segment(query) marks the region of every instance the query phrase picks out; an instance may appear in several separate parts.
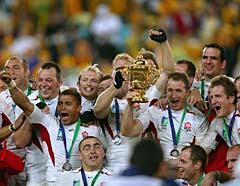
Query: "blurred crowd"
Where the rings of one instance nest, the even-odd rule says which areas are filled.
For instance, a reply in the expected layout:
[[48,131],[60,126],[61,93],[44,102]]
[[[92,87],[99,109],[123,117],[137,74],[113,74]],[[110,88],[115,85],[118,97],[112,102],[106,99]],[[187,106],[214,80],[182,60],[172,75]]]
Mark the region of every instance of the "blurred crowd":
[[228,64],[227,62],[226,74],[235,77],[239,71],[237,67],[239,60],[240,28],[240,0],[200,0],[196,1],[182,0],[110,0],[40,0],[36,1],[26,0],[0,0],[0,24],[3,25],[0,29],[0,64],[3,65],[7,58],[11,55],[18,55],[26,58],[30,63],[30,67],[32,75],[36,74],[34,70],[39,68],[43,62],[49,61],[53,61],[57,63],[64,69],[65,83],[69,84],[73,79],[76,80],[79,70],[90,64],[99,64],[101,69],[105,74],[111,71],[111,62],[116,54],[123,52],[128,52],[131,56],[136,56],[139,49],[143,47],[150,50],[154,50],[156,45],[148,40],[147,30],[154,27],[156,28],[160,27],[165,29],[169,36],[169,41],[172,47],[175,59],[184,58],[192,60],[198,68],[203,43],[215,41],[225,47]]

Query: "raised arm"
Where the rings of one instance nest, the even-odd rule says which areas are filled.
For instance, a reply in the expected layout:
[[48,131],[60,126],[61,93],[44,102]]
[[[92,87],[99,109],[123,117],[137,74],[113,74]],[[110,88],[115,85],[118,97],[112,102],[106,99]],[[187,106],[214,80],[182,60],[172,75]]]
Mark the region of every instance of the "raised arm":
[[34,109],[34,105],[30,102],[28,98],[17,86],[14,80],[11,79],[11,75],[7,72],[4,71],[0,72],[0,79],[5,82],[8,86],[9,91],[13,100],[16,104],[17,105],[24,111],[27,116],[28,116],[32,113]]
[[150,30],[149,31],[149,35],[152,40],[159,43],[160,44],[156,49],[156,54],[158,61],[158,65],[159,67],[162,66],[164,72],[170,73],[174,72],[175,68],[175,64],[173,55],[172,50],[167,39],[167,36],[164,30],[162,29],[160,29],[156,30],[152,29]]
[[94,113],[97,118],[102,119],[106,117],[109,113],[111,103],[113,100],[118,91],[112,84],[111,86],[99,95],[97,99],[93,111],[94,109]]
[[132,137],[138,136],[142,134],[143,132],[143,126],[139,120],[133,118],[133,107],[130,103],[125,110],[123,114],[123,117],[121,123],[121,133],[123,136]]
[[117,71],[114,77],[114,84],[112,85],[107,89],[99,95],[97,99],[93,110],[96,117],[100,119],[102,119],[106,117],[109,113],[111,103],[119,91],[120,87],[121,88],[124,81],[123,77],[122,76],[120,71]]

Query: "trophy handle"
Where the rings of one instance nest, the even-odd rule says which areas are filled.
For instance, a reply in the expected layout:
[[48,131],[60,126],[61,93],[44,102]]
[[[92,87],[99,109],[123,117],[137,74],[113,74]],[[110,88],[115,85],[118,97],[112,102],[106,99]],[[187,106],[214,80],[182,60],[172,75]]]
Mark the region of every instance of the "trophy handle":
[[148,86],[149,86],[149,87],[155,84],[155,83],[159,77],[162,71],[162,68],[161,70],[154,68],[156,67],[153,67],[149,68]]

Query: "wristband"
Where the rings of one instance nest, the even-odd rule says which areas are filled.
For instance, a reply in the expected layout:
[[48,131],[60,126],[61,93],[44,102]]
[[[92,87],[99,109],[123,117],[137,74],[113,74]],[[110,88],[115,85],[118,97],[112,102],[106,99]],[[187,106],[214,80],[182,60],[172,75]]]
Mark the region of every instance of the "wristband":
[[9,89],[12,89],[16,87],[16,82],[13,80],[11,80],[7,85]]
[[12,124],[10,125],[9,126],[9,130],[12,132],[18,131],[17,130],[13,124]]

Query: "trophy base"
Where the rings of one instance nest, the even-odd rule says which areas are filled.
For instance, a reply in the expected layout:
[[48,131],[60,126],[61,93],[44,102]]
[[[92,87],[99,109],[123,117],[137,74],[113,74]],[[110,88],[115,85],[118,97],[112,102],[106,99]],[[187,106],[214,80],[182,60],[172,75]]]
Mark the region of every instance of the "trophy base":
[[148,101],[149,100],[145,97],[141,98],[132,98],[131,101],[133,103],[147,103]]

